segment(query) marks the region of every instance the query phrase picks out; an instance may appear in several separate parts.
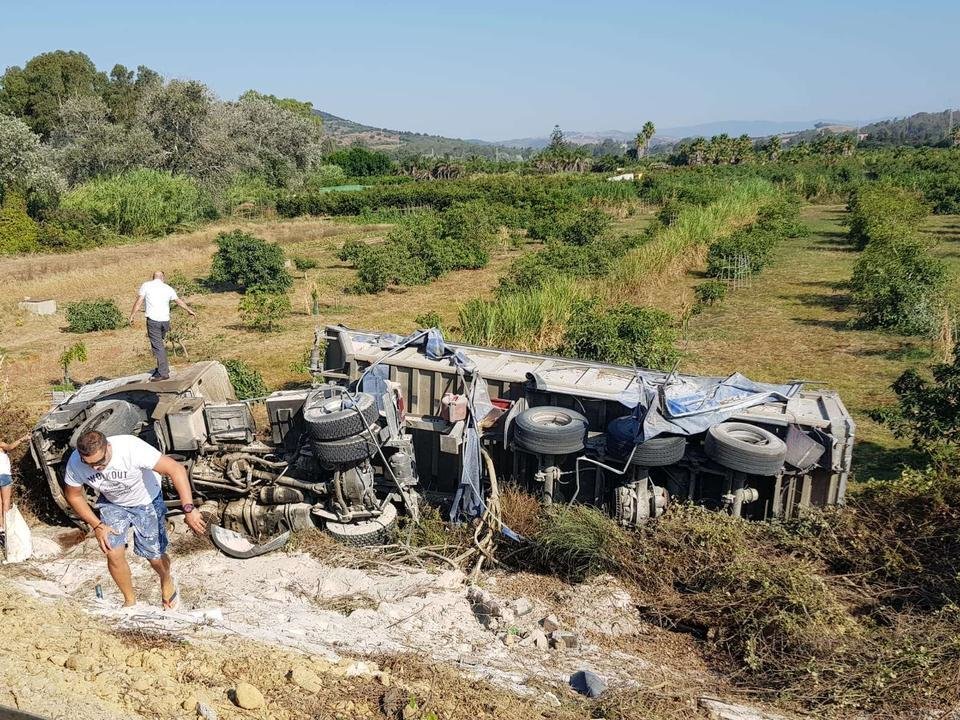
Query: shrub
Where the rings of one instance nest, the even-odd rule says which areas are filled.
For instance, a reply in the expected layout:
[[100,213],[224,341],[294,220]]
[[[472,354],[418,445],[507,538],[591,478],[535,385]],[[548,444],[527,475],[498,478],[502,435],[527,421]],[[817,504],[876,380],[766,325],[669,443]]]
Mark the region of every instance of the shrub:
[[105,245],[114,240],[115,236],[105,227],[96,223],[88,213],[82,210],[62,207],[42,211],[39,227],[38,242],[43,249],[61,252],[67,252]]
[[302,272],[311,269],[318,268],[319,264],[315,259],[302,256],[292,256],[292,260],[297,270]]
[[354,177],[376,176],[386,174],[391,171],[393,164],[389,156],[382,152],[369,150],[359,146],[349,148],[336,151],[326,157],[327,163],[338,166],[348,175]]
[[90,301],[81,301],[69,303],[66,310],[66,316],[69,332],[82,333],[104,330],[112,330],[120,327],[124,324],[125,320],[114,300],[103,298]]
[[728,236],[720,238],[709,244],[706,274],[712,277],[722,277],[726,275],[731,264],[738,264],[742,260],[750,274],[757,273],[770,263],[778,238],[773,232],[754,226],[737,231]]
[[263,176],[253,175],[240,175],[232,178],[229,184],[223,193],[223,200],[229,212],[238,214],[261,214],[269,212],[275,209],[277,193],[277,189],[271,186]]
[[528,226],[528,237],[539,240],[549,240],[553,239],[576,245],[583,245],[593,241],[610,227],[610,219],[603,211],[595,207],[564,211],[562,206],[558,207],[547,206],[541,210]]
[[760,230],[770,232],[775,238],[787,238],[800,237],[809,233],[809,229],[800,219],[800,211],[801,205],[798,199],[791,195],[783,194],[776,199],[761,207],[758,211],[755,226]]
[[304,177],[303,185],[305,190],[310,191],[322,188],[340,185],[346,181],[346,174],[343,168],[335,164],[325,164],[307,173]]
[[677,334],[673,318],[661,310],[624,304],[608,309],[603,308],[594,300],[580,302],[574,307],[564,335],[561,354],[568,356],[617,364],[667,370],[671,369],[680,356],[675,346]]
[[64,196],[61,205],[67,209],[84,211],[96,222],[106,226],[116,233],[128,235],[161,235],[184,225],[215,216],[213,210],[196,181],[191,178],[147,169],[138,169],[117,176],[92,180],[77,187]]
[[187,277],[182,271],[176,270],[166,279],[166,283],[176,290],[179,296],[183,297],[205,293],[207,289],[202,281],[197,279]]
[[417,316],[414,321],[418,329],[437,328],[442,330],[443,321],[439,313],[435,311],[428,311]]
[[630,547],[629,539],[623,530],[611,519],[595,508],[584,505],[550,507],[540,519],[533,538],[533,557],[539,566],[574,582],[579,582],[590,576],[605,572],[617,572],[621,567]]
[[216,240],[218,248],[213,259],[209,281],[218,285],[232,286],[244,292],[255,289],[271,292],[286,292],[292,285],[292,278],[284,265],[284,257],[282,249],[277,245],[239,230],[220,233]]
[[338,259],[344,262],[349,262],[355,264],[366,248],[367,243],[356,239],[352,239],[346,241],[340,249],[337,254]]
[[931,256],[924,241],[911,234],[898,240],[871,240],[855,265],[851,283],[854,304],[858,314],[858,323],[864,327],[885,329],[906,334],[929,334],[938,327],[943,293],[948,277],[947,270],[942,261]]
[[657,213],[656,218],[662,225],[667,227],[675,223],[679,218],[683,211],[692,205],[692,203],[679,200],[671,197],[665,201]]
[[243,361],[238,359],[230,359],[223,362],[234,390],[238,399],[242,400],[266,396],[269,392],[259,370],[253,368]]
[[952,362],[939,364],[931,368],[929,380],[912,367],[903,372],[891,386],[899,400],[897,405],[871,411],[871,418],[889,426],[896,436],[910,439],[914,447],[932,460],[943,466],[960,463],[960,343],[955,348]]
[[698,303],[705,305],[711,305],[721,301],[725,298],[727,291],[727,286],[724,282],[716,280],[708,280],[697,285],[694,289],[694,293]]
[[0,253],[5,254],[32,252],[38,250],[38,228],[36,223],[27,213],[26,201],[23,195],[10,190],[3,195],[3,201],[0,205]]
[[280,294],[267,292],[260,289],[255,289],[246,293],[241,299],[239,305],[239,311],[243,320],[250,328],[264,332],[271,332],[281,329],[283,320],[291,314],[292,308],[289,298],[284,292]]
[[852,193],[848,206],[850,212],[848,237],[862,250],[872,239],[895,239],[908,235],[919,222],[929,214],[929,208],[923,203],[920,194],[885,181],[862,186]]

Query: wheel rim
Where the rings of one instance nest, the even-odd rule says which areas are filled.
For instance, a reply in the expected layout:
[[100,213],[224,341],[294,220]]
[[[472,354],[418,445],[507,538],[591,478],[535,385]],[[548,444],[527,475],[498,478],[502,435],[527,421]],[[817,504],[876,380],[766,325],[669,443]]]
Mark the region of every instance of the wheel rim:
[[535,424],[548,427],[569,427],[573,422],[573,418],[567,414],[555,411],[534,412],[531,417]]

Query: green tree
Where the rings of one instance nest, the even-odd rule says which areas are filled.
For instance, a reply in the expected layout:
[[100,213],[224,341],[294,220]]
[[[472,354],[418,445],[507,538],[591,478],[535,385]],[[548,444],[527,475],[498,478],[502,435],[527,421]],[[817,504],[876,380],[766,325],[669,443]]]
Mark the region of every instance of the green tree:
[[0,254],[14,254],[34,251],[38,249],[38,225],[27,213],[27,205],[24,196],[20,193],[9,189],[4,195],[2,204],[0,204]]
[[106,76],[98,71],[88,56],[79,52],[58,50],[36,56],[28,61],[23,68],[9,67],[0,80],[0,109],[24,119],[30,128],[46,139],[57,125],[61,104],[73,95],[101,95],[107,82]]
[[772,135],[769,139],[764,148],[764,151],[768,160],[773,161],[778,160],[782,151],[782,142],[779,135]]
[[281,329],[283,320],[291,314],[292,308],[289,297],[284,293],[273,293],[256,289],[244,294],[239,303],[239,310],[242,320],[251,328],[263,332],[273,332]]
[[354,177],[363,177],[387,174],[392,170],[393,163],[388,155],[379,151],[373,151],[358,145],[347,149],[338,150],[329,154],[325,159],[326,163],[340,166],[347,175]]
[[214,256],[209,281],[218,284],[234,286],[244,292],[252,290],[280,293],[287,291],[292,285],[292,277],[286,269],[283,252],[279,246],[239,230],[221,233],[216,240],[218,248]]
[[280,98],[271,94],[263,94],[251,89],[242,94],[239,99],[241,102],[253,100],[259,100],[269,102],[287,111],[308,119],[318,127],[322,127],[323,122],[321,116],[315,111],[311,102],[307,101],[301,101],[291,98]]
[[160,75],[146,66],[139,66],[135,72],[118,63],[111,71],[103,92],[103,99],[108,109],[111,121],[127,127],[132,126],[138,117],[140,104],[148,93],[154,92],[162,86],[163,81]]
[[56,196],[64,187],[63,180],[54,169],[43,150],[39,137],[22,121],[13,117],[0,115],[0,194],[7,188],[15,188],[22,193],[39,192]]
[[[642,140],[642,154],[646,154],[648,151],[650,142],[655,134],[655,126],[653,122],[648,120],[644,124],[638,137]],[[637,146],[638,158],[641,153],[641,146]]]
[[59,363],[63,370],[63,385],[66,386],[73,384],[69,376],[69,369],[70,365],[76,362],[85,362],[87,359],[87,349],[84,341],[79,341],[63,351],[59,358]]

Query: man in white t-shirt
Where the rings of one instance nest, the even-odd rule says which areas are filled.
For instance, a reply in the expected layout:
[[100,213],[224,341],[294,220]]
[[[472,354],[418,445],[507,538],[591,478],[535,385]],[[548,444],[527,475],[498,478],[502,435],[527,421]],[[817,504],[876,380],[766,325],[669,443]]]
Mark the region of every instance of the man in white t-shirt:
[[[163,609],[175,609],[178,604],[178,591],[172,578],[170,558],[166,553],[168,542],[165,525],[166,509],[160,486],[160,474],[169,477],[179,496],[186,523],[195,534],[202,535],[207,526],[193,504],[191,488],[185,468],[171,457],[164,455],[141,439],[131,435],[120,435],[107,438],[98,431],[88,431],[78,438],[77,447],[68,460],[65,473],[65,497],[80,519],[90,526],[107,558],[108,569],[124,597],[124,606],[132,606],[136,602],[126,551],[127,533],[133,528],[135,554],[147,559],[160,578]],[[100,493],[97,503],[98,516],[86,501],[82,488],[85,484]]]
[[194,311],[179,298],[175,290],[164,282],[164,272],[156,271],[151,281],[144,282],[139,289],[137,298],[130,315],[129,322],[133,325],[134,317],[143,305],[146,317],[147,333],[153,353],[156,359],[157,367],[152,375],[151,380],[162,380],[169,379],[169,367],[164,340],[170,328],[170,302],[175,302],[193,317]]

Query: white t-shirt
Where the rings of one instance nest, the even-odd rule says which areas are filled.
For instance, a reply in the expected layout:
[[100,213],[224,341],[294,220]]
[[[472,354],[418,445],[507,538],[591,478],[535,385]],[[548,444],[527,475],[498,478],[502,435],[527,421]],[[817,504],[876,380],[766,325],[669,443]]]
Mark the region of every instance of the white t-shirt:
[[126,507],[150,505],[160,491],[160,481],[153,468],[162,455],[159,451],[137,437],[130,435],[120,435],[107,438],[111,454],[110,463],[101,471],[97,471],[82,462],[78,451],[74,450],[67,464],[64,481],[70,486],[79,487],[85,484],[99,491],[102,498],[111,503]]
[[170,318],[170,302],[177,300],[178,296],[175,290],[161,280],[155,279],[141,284],[138,294],[145,302],[145,314],[147,318],[157,322],[168,322]]
[[6,452],[0,450],[0,475],[11,475],[11,465],[9,457]]

